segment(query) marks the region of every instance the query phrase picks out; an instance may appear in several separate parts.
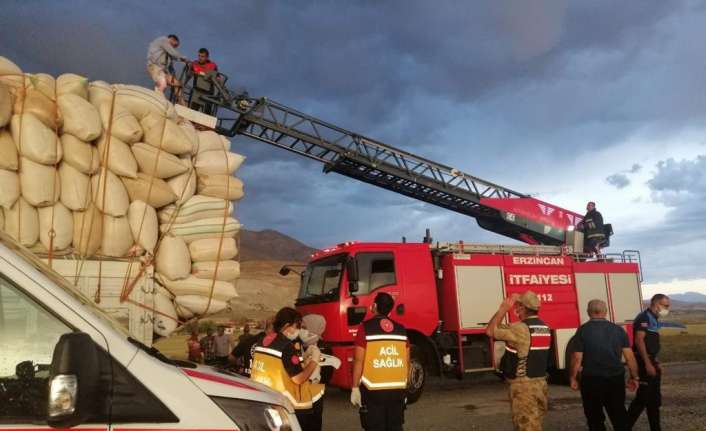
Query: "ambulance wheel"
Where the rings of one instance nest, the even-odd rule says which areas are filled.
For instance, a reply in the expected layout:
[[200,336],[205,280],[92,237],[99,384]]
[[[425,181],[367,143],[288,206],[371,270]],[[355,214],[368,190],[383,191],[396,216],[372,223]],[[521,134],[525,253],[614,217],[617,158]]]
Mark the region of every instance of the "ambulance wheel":
[[427,366],[424,357],[424,351],[419,347],[411,344],[410,349],[409,380],[407,388],[407,404],[412,404],[418,400],[421,396],[423,391],[427,376]]

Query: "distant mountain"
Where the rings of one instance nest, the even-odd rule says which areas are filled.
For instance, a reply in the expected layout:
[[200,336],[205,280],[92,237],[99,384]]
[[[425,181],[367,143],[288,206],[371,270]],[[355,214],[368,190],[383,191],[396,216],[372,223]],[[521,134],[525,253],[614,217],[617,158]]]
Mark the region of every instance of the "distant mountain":
[[252,261],[256,260],[265,261],[276,261],[307,262],[316,249],[308,246],[297,240],[277,231],[268,229],[260,231],[254,231],[241,229],[240,234],[240,257],[241,261]]
[[706,295],[696,292],[684,292],[686,293],[673,294],[669,295],[670,299],[682,302],[695,303],[706,303]]

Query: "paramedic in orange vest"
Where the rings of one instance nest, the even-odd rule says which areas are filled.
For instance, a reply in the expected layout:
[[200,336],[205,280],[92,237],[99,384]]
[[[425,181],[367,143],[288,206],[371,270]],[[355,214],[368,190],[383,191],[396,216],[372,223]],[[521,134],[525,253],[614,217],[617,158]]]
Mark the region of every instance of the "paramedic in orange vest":
[[[499,365],[505,379],[509,384],[509,395],[514,429],[518,431],[541,431],[548,406],[546,374],[552,340],[550,328],[537,316],[540,306],[540,300],[534,292],[527,291],[521,295],[513,294],[502,303],[486,328],[486,334],[496,340],[505,341],[505,352]],[[512,306],[519,321],[509,325],[499,324]]]
[[295,341],[299,338],[303,316],[296,310],[289,307],[284,307],[276,315],[274,321],[275,333],[267,334],[261,341],[256,344],[254,351],[250,378],[271,388],[283,394],[294,406],[297,418],[303,431],[308,431],[312,428],[307,425],[314,419],[314,403],[323,396],[323,385],[316,385],[309,382],[309,378],[319,365],[320,357],[320,350],[315,346],[310,346],[307,350],[308,361],[303,361],[295,345]]
[[353,386],[351,394],[351,403],[359,408],[362,428],[367,431],[402,431],[404,422],[405,398],[409,365],[409,346],[405,327],[387,317],[394,307],[394,299],[389,294],[382,292],[377,294],[371,309],[375,316],[361,324],[355,340],[355,356],[353,368]]

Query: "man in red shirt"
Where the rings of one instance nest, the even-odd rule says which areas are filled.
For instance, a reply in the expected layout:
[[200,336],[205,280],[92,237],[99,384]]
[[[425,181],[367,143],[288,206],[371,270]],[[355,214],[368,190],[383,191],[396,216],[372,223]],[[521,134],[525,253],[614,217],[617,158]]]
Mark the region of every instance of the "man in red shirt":
[[197,60],[191,63],[192,65],[192,70],[194,74],[201,74],[206,75],[212,72],[214,73],[218,71],[217,64],[209,59],[210,54],[207,48],[199,48],[198,53]]

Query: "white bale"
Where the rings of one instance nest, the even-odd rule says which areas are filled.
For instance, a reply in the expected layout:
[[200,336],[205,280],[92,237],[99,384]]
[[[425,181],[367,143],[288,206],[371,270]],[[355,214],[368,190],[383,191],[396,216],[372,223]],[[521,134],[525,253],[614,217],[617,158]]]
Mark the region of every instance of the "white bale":
[[[17,149],[11,134],[7,129],[0,129],[0,169],[13,170],[13,171],[18,169],[19,165]],[[195,189],[195,181],[194,183],[194,191]]]
[[205,174],[203,175],[199,174],[197,180],[197,190],[198,194],[232,201],[239,200],[244,196],[243,184],[240,179],[227,175],[217,175]]
[[227,238],[234,237],[238,232],[241,226],[236,219],[229,217],[225,219],[222,217],[194,221],[189,223],[175,224],[171,226],[165,225],[160,225],[160,231],[164,233],[168,232],[174,235],[182,237],[187,244],[197,240],[211,238],[218,238],[222,237]]
[[190,275],[191,267],[191,261],[188,248],[185,242],[179,237],[169,235],[165,235],[162,239],[156,252],[155,259],[155,270],[163,276],[171,280],[178,280],[186,278]]
[[73,211],[74,230],[72,242],[75,252],[82,257],[93,256],[100,248],[103,236],[103,216],[95,205],[90,205],[86,211]]
[[186,320],[190,319],[195,316],[194,313],[187,309],[188,308],[181,307],[175,302],[174,304],[177,314],[181,319]]
[[175,296],[169,291],[164,287],[158,283],[154,283],[154,292],[157,293],[161,294],[171,299],[172,300],[174,300]]
[[38,73],[30,76],[30,81],[32,88],[36,89],[47,97],[51,100],[56,101],[56,81],[53,76],[43,73]]
[[[39,237],[40,242],[46,250],[53,248],[53,251],[65,250],[71,246],[73,235],[73,217],[71,211],[58,201],[55,205],[38,209]],[[51,238],[53,234],[53,243]]]
[[110,171],[104,169],[98,174],[94,175],[91,179],[92,200],[97,208],[101,210],[102,212],[115,217],[126,216],[130,201],[127,191],[118,177]]
[[36,207],[41,207],[54,205],[59,200],[61,189],[61,184],[58,172],[54,167],[37,163],[27,158],[23,157],[21,159],[19,175],[21,192],[25,199],[31,204]]
[[153,328],[155,333],[165,337],[170,335],[178,326],[177,314],[172,301],[170,298],[158,293],[155,293],[153,298],[155,310]]
[[20,183],[18,174],[13,171],[2,169],[0,169],[0,207],[8,208],[12,207],[20,196]]
[[4,83],[0,82],[0,128],[5,127],[9,122],[12,115],[13,99],[10,90]]
[[191,155],[197,154],[199,145],[198,137],[198,133],[197,131],[191,122],[182,118],[177,119],[177,123],[181,128],[184,132],[186,136],[191,143],[192,148]]
[[56,80],[56,92],[59,97],[64,95],[71,94],[78,96],[86,100],[88,99],[88,81],[85,77],[71,73],[66,73],[59,76]]
[[38,241],[39,235],[39,227],[37,210],[20,196],[13,206],[4,210],[5,224],[4,228],[5,232],[24,246],[29,247],[33,246]]
[[125,143],[114,136],[104,134],[97,142],[97,146],[99,154],[101,165],[107,165],[112,172],[122,177],[137,178],[138,166],[130,147]]
[[111,105],[113,102],[113,87],[105,81],[91,81],[88,86],[88,99],[90,103],[94,106],[99,109],[102,105]]
[[98,172],[100,165],[100,158],[98,149],[92,144],[85,142],[70,134],[64,134],[60,136],[63,152],[63,163],[67,163],[82,173],[91,175]]
[[40,91],[30,88],[24,92],[24,94],[18,97],[15,102],[13,112],[16,114],[33,114],[45,125],[53,131],[62,126],[63,122],[63,118],[55,101],[48,97]]
[[103,255],[111,257],[122,257],[126,256],[133,245],[133,238],[130,226],[127,217],[113,217],[106,214],[103,217],[103,233],[101,246],[100,250]]
[[173,105],[160,93],[141,87],[133,85],[116,84],[112,86],[115,91],[116,102],[122,106],[130,112],[140,121],[150,114],[175,119],[177,118]]
[[212,131],[199,131],[198,134],[198,139],[199,143],[198,152],[215,151],[213,150],[222,151],[230,151],[230,141],[226,140],[222,140],[220,135]]
[[4,57],[0,56],[0,82],[7,84],[13,87],[18,85],[22,85],[24,79],[22,70],[18,66],[8,59]]
[[[210,261],[232,259],[236,257],[238,253],[236,242],[234,238],[223,238],[222,243],[220,238],[212,238],[208,239],[203,239],[194,241],[189,244],[189,249],[192,261],[195,263],[200,262],[206,262]],[[219,252],[219,243],[220,245],[220,255]]]
[[[240,277],[240,266],[239,262],[232,260],[222,260],[218,261],[212,261],[192,262],[192,274],[198,278],[210,279],[214,278],[218,280],[227,281],[231,281]],[[216,266],[218,267],[216,271]]]
[[187,310],[184,314],[199,315],[213,314],[222,311],[227,308],[227,302],[222,300],[210,299],[208,297],[199,295],[182,295],[176,297],[174,301],[178,312],[181,310]]
[[208,174],[220,174],[231,175],[241,166],[245,159],[245,157],[237,153],[227,152],[223,150],[211,150],[209,151],[199,152],[195,159],[194,166],[199,175]]
[[62,156],[62,149],[59,140],[54,131],[50,129],[44,124],[33,114],[24,114],[22,115],[13,115],[11,122],[11,129],[13,140],[21,155],[38,163],[49,165],[53,165],[59,162]]
[[167,183],[177,197],[176,203],[177,205],[182,204],[195,195],[197,185],[196,172],[190,167],[187,171],[168,180]]
[[173,154],[178,155],[191,153],[193,149],[193,144],[182,128],[174,120],[153,114],[151,114],[139,120],[144,132],[143,139],[145,143]]
[[139,167],[140,171],[152,176],[159,178],[170,178],[183,173],[189,169],[189,165],[174,155],[144,143],[135,143],[131,148]]
[[64,160],[59,166],[59,175],[61,183],[61,188],[62,192],[60,198],[61,202],[68,208],[73,211],[83,211],[87,209],[91,201],[91,185],[89,176],[79,171]]
[[155,208],[160,208],[175,201],[177,197],[173,192],[166,182],[158,178],[147,175],[139,172],[136,179],[123,177],[121,179],[127,190],[131,201],[140,200]]
[[209,296],[212,292],[212,298],[219,300],[226,301],[238,296],[234,285],[228,282],[217,280],[202,279],[192,276],[186,278],[181,280],[171,280],[156,273],[157,280],[173,294],[176,296],[189,295],[196,295]]
[[[136,118],[125,108],[117,104],[113,105],[109,103],[98,106],[98,110],[105,133],[109,130],[111,135],[123,141],[128,144],[139,142],[143,135],[142,129]],[[111,115],[112,108],[112,117]]]
[[200,220],[219,217],[222,219],[228,216],[232,213],[233,207],[232,203],[222,199],[199,195],[195,195],[179,207],[172,204],[159,211],[158,215],[161,223],[171,223],[180,224]]
[[58,106],[63,117],[63,132],[71,134],[84,141],[92,141],[98,138],[102,132],[102,125],[100,115],[94,106],[89,103],[86,99],[74,94],[65,94],[58,97]]
[[157,215],[155,209],[142,201],[136,200],[130,204],[127,215],[133,237],[138,245],[149,252],[154,254],[154,249],[158,239],[159,231]]

